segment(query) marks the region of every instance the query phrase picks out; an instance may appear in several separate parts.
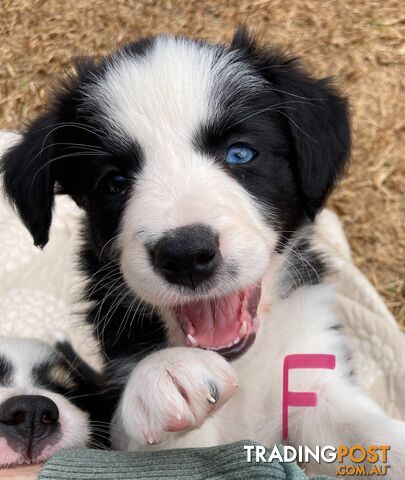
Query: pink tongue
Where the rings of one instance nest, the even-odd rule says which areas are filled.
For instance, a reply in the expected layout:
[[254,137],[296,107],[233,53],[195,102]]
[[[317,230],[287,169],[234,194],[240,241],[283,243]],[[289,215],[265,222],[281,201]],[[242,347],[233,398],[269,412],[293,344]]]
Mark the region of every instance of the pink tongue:
[[251,318],[244,305],[242,305],[244,294],[235,293],[217,300],[204,300],[180,307],[177,312],[186,335],[191,334],[201,348],[215,348],[228,345],[238,337],[242,322],[246,319],[250,330],[250,324]]

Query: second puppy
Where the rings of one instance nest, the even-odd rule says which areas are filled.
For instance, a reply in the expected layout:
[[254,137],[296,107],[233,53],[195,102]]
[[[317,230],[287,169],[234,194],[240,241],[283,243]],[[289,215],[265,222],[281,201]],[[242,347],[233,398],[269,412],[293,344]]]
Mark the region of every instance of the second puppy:
[[75,447],[94,446],[102,446],[104,435],[100,433],[101,423],[92,423],[99,418],[104,406],[100,393],[101,385],[101,376],[96,372],[77,355],[68,342],[57,343],[54,348],[43,342],[33,339],[0,337],[0,468],[19,465],[45,462],[53,454],[63,449]]

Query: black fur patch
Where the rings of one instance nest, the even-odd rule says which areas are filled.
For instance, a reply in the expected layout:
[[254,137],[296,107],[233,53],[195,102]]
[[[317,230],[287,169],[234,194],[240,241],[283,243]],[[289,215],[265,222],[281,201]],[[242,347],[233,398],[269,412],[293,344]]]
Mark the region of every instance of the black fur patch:
[[95,333],[100,342],[102,351],[107,359],[113,359],[123,357],[143,351],[147,352],[159,345],[166,345],[166,335],[164,326],[158,314],[152,307],[135,296],[127,287],[120,271],[118,262],[112,261],[110,257],[100,259],[100,255],[89,243],[89,236],[82,249],[80,257],[80,267],[89,279],[84,296],[84,300],[90,300],[92,304],[87,313],[87,321],[95,327]]
[[[46,389],[62,395],[67,396],[68,392],[77,388],[77,384],[74,380],[67,362],[55,355],[48,360],[42,363],[33,365],[32,370],[32,376],[33,382],[36,387]],[[58,369],[60,373],[59,378],[55,375],[52,375],[52,369]]]

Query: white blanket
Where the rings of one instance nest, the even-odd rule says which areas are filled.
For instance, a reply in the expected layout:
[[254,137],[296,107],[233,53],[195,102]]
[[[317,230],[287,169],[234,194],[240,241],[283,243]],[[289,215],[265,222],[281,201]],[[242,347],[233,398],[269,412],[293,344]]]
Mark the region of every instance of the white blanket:
[[[75,254],[78,244],[78,224],[82,213],[68,197],[60,196],[56,200],[55,213],[48,245],[41,251],[33,246],[32,239],[15,214],[0,196],[0,335],[31,336],[51,341],[59,334],[67,336],[79,352],[92,363],[97,364],[99,360],[96,343],[91,337],[89,327],[84,324],[80,311],[75,310],[75,301],[84,282],[75,270]],[[332,257],[336,267],[336,279],[337,301],[344,327],[352,349],[354,369],[359,381],[388,413],[405,421],[405,336],[400,330],[394,319],[373,287],[352,262],[350,249],[338,218],[331,211],[325,210],[317,219],[317,235],[319,244]],[[4,150],[19,138],[18,134],[0,131],[0,157]]]

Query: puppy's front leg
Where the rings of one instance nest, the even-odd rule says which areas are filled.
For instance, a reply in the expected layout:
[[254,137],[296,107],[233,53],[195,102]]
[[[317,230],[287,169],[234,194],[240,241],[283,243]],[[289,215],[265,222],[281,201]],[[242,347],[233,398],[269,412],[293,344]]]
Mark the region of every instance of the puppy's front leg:
[[[317,406],[308,408],[292,408],[289,417],[289,435],[291,443],[298,445],[309,445],[313,450],[317,446],[344,446],[351,447],[360,445],[364,447],[375,446],[389,446],[386,463],[381,463],[382,455],[377,463],[361,464],[369,471],[375,466],[389,466],[387,473],[383,478],[390,480],[405,479],[405,423],[388,417],[361,389],[344,377],[334,378],[333,373],[319,374],[316,382],[309,388],[317,392]],[[319,474],[338,475],[338,462],[317,464],[315,462],[305,466],[308,474]],[[345,458],[343,463],[355,465],[349,458]]]
[[231,397],[237,386],[235,372],[229,363],[217,353],[196,348],[175,347],[157,351],[146,357],[135,366],[125,387],[113,420],[112,429],[112,443],[114,448],[124,450],[144,447],[159,444],[163,447],[171,434],[199,427],[204,421]]

